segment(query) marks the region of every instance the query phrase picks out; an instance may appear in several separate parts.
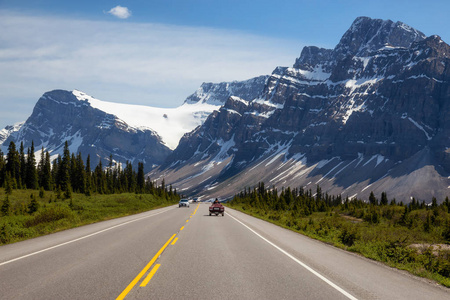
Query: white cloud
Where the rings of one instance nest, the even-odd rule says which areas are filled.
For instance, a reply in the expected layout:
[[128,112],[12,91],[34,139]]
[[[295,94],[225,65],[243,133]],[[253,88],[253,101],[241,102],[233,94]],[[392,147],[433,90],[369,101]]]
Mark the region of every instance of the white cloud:
[[[0,40],[2,44],[0,48],[0,130],[6,125],[25,120],[30,114],[36,102],[44,92],[55,89],[80,90],[105,101],[139,104],[160,107],[177,107],[204,82],[217,82],[248,79],[259,75],[270,74],[276,66],[291,66],[298,55],[301,48],[298,42],[269,38],[247,34],[242,32],[193,27],[170,26],[155,24],[104,22],[50,17],[32,17],[0,10]],[[16,110],[4,110],[5,106]]]
[[131,12],[127,7],[123,7],[119,5],[115,7],[108,11],[108,13],[117,17],[121,19],[126,19],[130,17],[131,16]]

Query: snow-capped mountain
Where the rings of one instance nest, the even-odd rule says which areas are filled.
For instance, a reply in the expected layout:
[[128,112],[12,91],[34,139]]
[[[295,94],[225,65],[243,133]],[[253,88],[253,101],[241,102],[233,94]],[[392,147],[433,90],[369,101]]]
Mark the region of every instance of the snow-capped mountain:
[[97,164],[99,160],[108,161],[111,154],[116,161],[123,163],[129,161],[137,165],[137,161],[143,161],[147,170],[162,163],[165,159],[178,144],[181,137],[203,123],[210,113],[220,108],[231,94],[235,94],[252,99],[258,96],[251,93],[261,92],[268,76],[263,76],[245,81],[238,81],[215,84],[211,83],[205,83],[180,106],[175,108],[158,108],[140,105],[133,105],[109,102],[96,99],[78,90],[70,91],[57,90],[45,93],[38,101],[31,116],[24,122],[9,126],[0,131],[0,144],[5,154],[11,140],[18,144],[23,142],[25,147],[30,147],[33,140],[36,150],[40,150],[43,146],[54,157],[62,153],[65,141],[68,141],[71,152],[77,153],[81,152],[85,159],[90,154],[92,164]]
[[434,196],[441,202],[450,192],[450,46],[436,36],[428,37],[404,23],[358,17],[333,50],[306,46],[292,68],[278,67],[267,80],[263,90],[257,99],[242,99],[238,97],[229,97],[224,106],[210,115],[204,124],[182,138],[179,145],[161,167],[152,172],[152,177],[163,176],[178,189],[186,192],[218,197],[230,196],[246,187],[251,187],[263,180],[267,186],[301,186],[314,190],[320,185],[323,191],[350,197],[367,197],[371,191],[379,195],[384,191],[391,198],[406,202],[412,197],[428,201]]
[[111,154],[115,161],[123,163],[129,161],[137,166],[138,161],[143,161],[149,170],[152,165],[157,165],[163,162],[171,150],[162,143],[160,137],[151,129],[132,127],[116,116],[96,108],[89,101],[96,101],[78,91],[72,91],[55,90],[45,93],[38,101],[31,115],[19,130],[13,131],[3,143],[2,148],[5,153],[10,141],[14,141],[17,146],[22,142],[25,148],[30,147],[33,140],[36,150],[40,150],[43,146],[54,157],[63,152],[65,141],[67,141],[71,152],[76,153],[81,152],[85,160],[90,154],[92,166],[96,166],[101,158],[104,164],[108,161]]

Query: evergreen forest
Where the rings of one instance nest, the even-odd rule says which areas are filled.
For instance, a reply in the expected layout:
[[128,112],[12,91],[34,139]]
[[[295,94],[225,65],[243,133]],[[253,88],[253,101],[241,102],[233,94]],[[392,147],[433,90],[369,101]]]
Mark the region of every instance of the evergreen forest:
[[10,142],[6,155],[0,151],[0,245],[14,242],[82,225],[145,211],[174,204],[179,201],[179,196],[172,186],[166,186],[163,179],[159,184],[145,177],[144,164],[139,161],[137,171],[133,169],[132,164],[128,161],[124,167],[114,162],[113,157],[104,166],[101,159],[96,167],[91,169],[90,157],[83,161],[81,153],[75,154],[70,152],[67,141],[64,147],[63,155],[52,160],[49,152],[43,149],[37,162],[33,143],[25,152],[23,144],[17,149],[15,143]]

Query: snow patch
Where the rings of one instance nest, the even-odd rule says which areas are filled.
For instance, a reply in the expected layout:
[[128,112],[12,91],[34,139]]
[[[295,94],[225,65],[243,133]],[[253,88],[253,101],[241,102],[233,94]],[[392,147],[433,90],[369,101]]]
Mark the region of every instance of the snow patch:
[[237,101],[242,103],[246,105],[247,107],[249,104],[249,102],[240,98],[235,96],[231,96],[230,98],[234,101]]
[[388,158],[387,160],[383,155],[377,154],[378,155],[373,155],[363,166],[363,167],[370,163],[372,161],[376,159],[376,163],[375,168],[381,163],[386,160],[387,162]]
[[299,73],[301,74],[303,78],[310,80],[323,81],[327,80],[331,75],[331,73],[327,72],[325,72],[322,65],[318,65],[314,67],[313,71],[310,71],[298,69]]
[[341,162],[333,168],[326,174],[315,183],[316,184],[318,184],[320,182],[326,177],[330,174],[342,164],[344,162]]
[[198,126],[203,124],[207,117],[215,110],[219,109],[221,105],[213,105],[206,103],[197,103],[191,104],[185,103],[177,108],[159,108],[140,105],[136,105],[108,102],[97,99],[75,89],[72,93],[79,101],[87,101],[93,107],[113,115],[122,120],[129,126],[139,129],[150,129],[156,132],[162,139],[165,144],[171,149],[175,149],[178,144],[180,139],[186,132],[190,132]]
[[422,131],[423,131],[427,138],[427,140],[431,140],[432,138],[426,131],[423,126],[422,126],[415,121],[410,117],[408,117],[409,122],[410,121],[418,128]]

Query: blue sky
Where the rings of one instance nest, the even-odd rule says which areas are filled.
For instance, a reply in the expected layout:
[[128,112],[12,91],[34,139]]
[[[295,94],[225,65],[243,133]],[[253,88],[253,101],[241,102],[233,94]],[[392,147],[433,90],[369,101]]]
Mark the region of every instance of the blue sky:
[[65,1],[57,0],[0,0],[0,124],[0,128],[16,122],[25,120],[31,113],[35,103],[44,92],[54,89],[79,89],[101,100],[161,107],[174,107],[179,105],[204,82],[213,82],[241,80],[264,74],[269,74],[277,66],[291,66],[299,55],[303,46],[310,45],[333,48],[356,17],[360,16],[401,21],[429,35],[439,34],[445,42],[450,43],[450,1],[445,0],[415,1],[378,0],[374,1],[333,0],[261,1],[233,0],[229,1],[201,0],[196,1],[180,0]]

